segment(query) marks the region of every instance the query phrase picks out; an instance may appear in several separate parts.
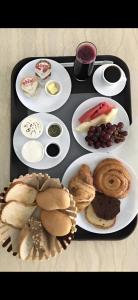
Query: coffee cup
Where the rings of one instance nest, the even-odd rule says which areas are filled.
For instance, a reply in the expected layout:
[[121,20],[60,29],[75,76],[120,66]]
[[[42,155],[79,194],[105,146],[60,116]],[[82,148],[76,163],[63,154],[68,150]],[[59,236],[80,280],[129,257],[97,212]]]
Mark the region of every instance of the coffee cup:
[[114,86],[113,87],[118,84],[125,80],[126,82],[126,77],[123,70],[117,65],[115,64],[110,64],[110,65],[108,64],[104,69],[102,73],[102,77],[106,85],[110,86]]

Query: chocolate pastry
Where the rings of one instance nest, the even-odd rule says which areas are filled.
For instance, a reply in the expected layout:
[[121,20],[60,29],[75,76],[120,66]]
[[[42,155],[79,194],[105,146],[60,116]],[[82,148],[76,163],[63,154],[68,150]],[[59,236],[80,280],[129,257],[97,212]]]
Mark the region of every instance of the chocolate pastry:
[[99,192],[96,192],[96,195],[94,199],[91,204],[92,205],[95,212],[98,217],[106,220],[110,220],[114,218],[120,211],[120,200],[117,199],[113,197],[110,197]]

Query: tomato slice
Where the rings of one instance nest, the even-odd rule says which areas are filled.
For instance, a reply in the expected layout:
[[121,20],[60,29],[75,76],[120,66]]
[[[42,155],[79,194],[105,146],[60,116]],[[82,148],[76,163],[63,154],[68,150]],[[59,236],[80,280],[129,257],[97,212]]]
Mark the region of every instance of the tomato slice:
[[102,102],[100,103],[94,107],[85,112],[79,119],[80,123],[81,123],[93,120],[95,118],[103,114],[108,114],[112,109],[113,107],[114,109],[114,106],[110,104],[105,102]]

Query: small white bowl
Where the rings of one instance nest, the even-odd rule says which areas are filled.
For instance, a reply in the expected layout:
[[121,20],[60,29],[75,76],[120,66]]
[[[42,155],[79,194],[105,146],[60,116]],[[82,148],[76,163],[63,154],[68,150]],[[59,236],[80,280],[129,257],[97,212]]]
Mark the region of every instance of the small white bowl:
[[[61,83],[59,81],[53,80],[48,80],[45,85],[45,91],[48,96],[54,97],[59,96],[60,92],[61,94],[62,88]],[[58,92],[55,94],[51,94],[48,90],[48,85],[52,83],[55,83],[56,84],[58,88]]]
[[[62,134],[63,133],[63,129],[59,123],[55,122],[56,123],[52,122],[50,124],[49,123],[47,127],[46,125],[46,134],[50,137],[56,139],[54,138],[59,138]],[[60,131],[59,135],[55,136],[50,135],[48,131],[51,125],[52,126],[53,125],[55,125],[59,126],[60,130]]]
[[[53,159],[57,159],[60,155],[61,153],[59,144],[54,142],[51,142],[46,145],[45,146],[45,155],[50,158]],[[57,155],[53,156],[52,155],[50,156],[47,151],[48,146],[53,144],[57,146],[58,146],[59,150],[59,153]]]
[[21,151],[22,155],[22,156],[24,159],[26,161],[30,163],[36,163],[42,160],[44,156],[44,148],[42,144],[38,141],[34,140],[30,140],[24,144]]
[[[24,136],[30,139],[36,139],[40,137],[42,135],[44,127],[42,121],[38,118],[31,115],[22,120],[21,125],[21,131]],[[36,130],[36,134],[35,132]]]

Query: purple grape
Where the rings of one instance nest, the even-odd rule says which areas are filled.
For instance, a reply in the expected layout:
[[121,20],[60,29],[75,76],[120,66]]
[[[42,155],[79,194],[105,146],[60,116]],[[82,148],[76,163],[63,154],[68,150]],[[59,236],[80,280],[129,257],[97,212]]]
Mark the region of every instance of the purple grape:
[[109,128],[107,129],[111,128],[112,125],[109,121],[106,125],[106,128]]
[[111,136],[108,134],[107,133],[104,137],[105,141],[109,140]]
[[104,141],[102,144],[101,142],[101,147],[104,148],[106,147],[106,143]]
[[119,122],[117,126],[119,129],[122,129],[124,126],[123,122]]
[[125,136],[123,136],[120,138],[120,142],[126,141],[125,140]]
[[95,146],[97,149],[100,148],[101,144],[98,140],[95,144]]
[[112,146],[112,142],[111,141],[107,141],[106,144],[107,148],[108,147]]
[[127,131],[123,131],[120,133],[124,136],[127,136],[128,134],[128,132]]
[[112,135],[114,131],[113,132],[112,128],[111,128],[107,130],[107,133],[111,135]]
[[87,143],[89,140],[89,136],[86,136],[85,139]]
[[103,131],[106,127],[105,124],[101,124],[100,126]]
[[114,132],[115,132],[117,127],[116,124],[113,124],[111,127],[111,128],[113,131]]
[[106,133],[106,131],[104,129],[101,133],[101,136],[104,137]]
[[95,149],[99,149],[101,147],[95,143],[94,145]]
[[119,143],[121,141],[118,139],[113,140],[116,142],[114,143]]
[[93,145],[93,141],[89,140],[88,143],[89,146],[92,146]]
[[93,141],[96,142],[98,141],[96,140],[98,140],[96,136],[93,136]]

